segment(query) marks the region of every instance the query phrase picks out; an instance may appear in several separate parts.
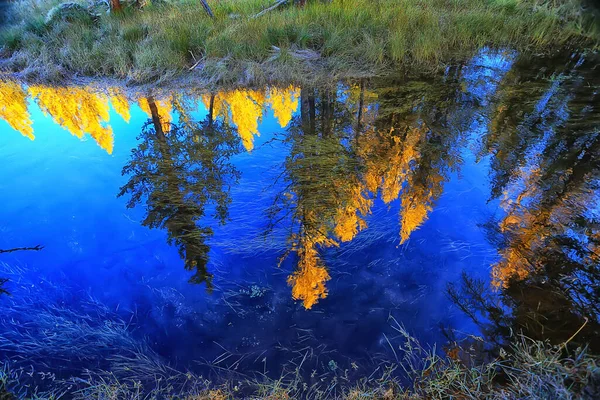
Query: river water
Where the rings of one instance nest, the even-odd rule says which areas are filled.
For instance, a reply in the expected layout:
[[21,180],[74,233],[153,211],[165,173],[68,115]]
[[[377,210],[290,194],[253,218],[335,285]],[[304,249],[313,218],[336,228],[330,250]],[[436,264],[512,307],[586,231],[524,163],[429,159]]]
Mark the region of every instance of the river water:
[[22,378],[43,387],[56,380],[85,376],[87,371],[110,371],[119,376],[146,376],[188,371],[216,380],[265,375],[274,378],[298,369],[308,382],[354,381],[401,360],[402,329],[438,353],[460,340],[474,340],[490,350],[505,342],[509,332],[522,331],[530,337],[561,343],[583,326],[573,343],[595,342],[591,349],[598,352],[599,268],[600,75],[596,61],[579,56],[532,60],[507,51],[484,50],[468,62],[434,76],[352,80],[321,88],[288,84],[263,88],[232,88],[208,93],[203,88],[135,90],[103,85],[59,87],[0,82],[0,249],[41,246],[35,249],[0,253],[0,278],[8,279],[2,286],[9,294],[0,295],[0,360],[21,371]]

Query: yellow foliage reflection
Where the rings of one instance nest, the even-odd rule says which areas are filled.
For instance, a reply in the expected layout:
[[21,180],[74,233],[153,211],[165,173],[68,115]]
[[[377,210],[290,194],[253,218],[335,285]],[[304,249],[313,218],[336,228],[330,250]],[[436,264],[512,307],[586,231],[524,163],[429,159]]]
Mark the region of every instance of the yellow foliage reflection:
[[123,91],[118,88],[109,88],[108,91],[110,100],[113,107],[117,113],[123,118],[125,122],[129,123],[130,119],[130,107],[129,102]]
[[268,102],[279,124],[282,128],[286,127],[290,122],[294,113],[298,109],[299,89],[291,85],[284,89],[273,87],[269,89],[268,96]]
[[505,192],[501,205],[507,214],[500,223],[500,230],[505,234],[511,235],[513,239],[511,245],[500,251],[501,260],[492,266],[492,283],[496,288],[508,287],[509,282],[513,279],[521,280],[526,278],[535,268],[528,259],[528,255],[544,246],[544,221],[548,220],[550,210],[539,210],[531,204],[539,194],[539,180],[541,176],[540,168],[522,168],[520,172],[519,184],[515,185]]
[[12,81],[8,81],[0,80],[0,118],[4,119],[11,127],[30,139],[34,141],[32,122],[27,107],[27,94],[20,84]]
[[368,227],[365,218],[370,213],[373,201],[359,173],[361,163],[350,148],[343,143],[345,133],[353,128],[354,115],[332,89],[320,90],[310,88],[300,90],[300,118],[294,119],[288,129],[291,150],[285,161],[286,177],[291,183],[282,197],[282,208],[290,210],[297,231],[289,237],[290,248],[286,254],[295,253],[297,260],[295,271],[288,277],[288,283],[292,288],[292,298],[301,301],[306,309],[312,308],[319,300],[327,297],[326,282],[331,279],[328,271],[321,257],[325,250],[353,240],[358,233]]
[[[593,86],[576,89],[549,81],[539,81],[535,78],[517,75],[502,91],[501,101],[494,108],[495,118],[490,120],[488,134],[483,142],[485,146],[481,152],[494,155],[491,162],[491,196],[500,198],[504,215],[498,222],[497,231],[504,239],[499,253],[500,259],[492,267],[492,284],[498,289],[508,290],[537,281],[544,275],[550,277],[542,283],[547,284],[557,276],[570,284],[596,280],[590,276],[596,273],[597,257],[597,161],[600,150],[600,139],[597,134],[597,121],[590,117],[589,104],[597,104],[588,99]],[[575,278],[564,279],[570,275]]]
[[348,199],[346,204],[343,204],[338,207],[334,219],[334,227],[333,231],[336,238],[343,242],[349,242],[361,231],[367,228],[367,224],[363,217],[370,213],[373,202],[368,196],[361,183],[357,182],[356,184],[348,188]]
[[[270,106],[281,127],[287,126],[290,122],[294,112],[298,109],[299,89],[293,86],[289,86],[285,89],[273,87],[266,92],[257,90],[243,89],[219,92],[214,95],[212,106],[214,116],[220,116],[225,119],[227,123],[235,125],[244,146],[247,151],[253,150],[255,137],[260,135],[258,128],[266,106]],[[202,99],[206,109],[210,108],[212,95],[203,95]]]
[[305,308],[310,310],[319,300],[327,297],[327,290],[325,284],[331,278],[323,264],[317,248],[318,242],[322,244],[331,243],[325,237],[317,238],[311,238],[304,236],[297,244],[295,250],[298,256],[298,263],[297,270],[287,278],[287,282],[292,288],[292,295],[293,299],[302,301]]
[[[82,138],[88,133],[104,149],[111,154],[113,149],[113,135],[111,127],[107,125],[109,118],[109,103],[126,123],[131,120],[130,102],[123,90],[117,87],[109,87],[102,93],[90,87],[55,87],[35,85],[25,90],[20,84],[13,81],[0,81],[0,100],[2,104],[0,111],[0,117],[8,122],[11,127],[30,139],[34,139],[32,124],[28,110],[27,97],[31,96],[45,114],[51,116],[54,121],[75,136]],[[212,116],[224,118],[225,122],[235,126],[245,148],[249,151],[253,149],[255,137],[259,135],[258,127],[266,107],[270,106],[279,124],[283,127],[289,124],[299,105],[299,89],[293,86],[282,88],[273,87],[263,91],[244,89],[217,93],[213,98]],[[172,121],[173,95],[154,99],[164,133],[168,132]],[[139,97],[137,101],[141,109],[151,118],[152,114],[147,97]],[[209,107],[211,95],[201,97],[205,104]]]
[[[251,151],[254,147],[254,138],[259,135],[258,129],[258,125],[262,117],[265,104],[265,95],[259,91],[243,89],[233,91],[217,93],[214,98],[213,112],[215,116],[220,116],[237,127],[238,133],[246,150]],[[210,96],[204,95],[203,102],[208,109],[210,102]]]
[[365,167],[363,177],[367,190],[374,195],[380,192],[382,200],[387,204],[400,198],[401,205],[400,212],[400,244],[406,242],[412,233],[426,221],[433,208],[433,202],[441,192],[441,188],[444,178],[435,170],[422,171],[419,162],[422,155],[421,147],[426,147],[426,129],[422,126],[408,128],[404,136],[396,136],[394,127],[384,132],[369,128],[361,137],[358,153],[363,160]]
[[[582,220],[590,205],[596,203],[594,190],[586,185],[593,186],[593,180],[586,181],[586,176],[582,175],[579,182],[573,185],[572,171],[568,171],[552,182],[554,191],[548,189],[549,179],[545,177],[539,168],[533,168],[527,172],[523,168],[518,172],[523,175],[515,182],[514,186],[505,191],[501,204],[506,214],[499,222],[499,231],[508,238],[507,246],[499,251],[500,260],[492,265],[492,285],[497,288],[508,288],[512,283],[524,280],[532,275],[549,266],[563,267],[574,261],[557,260],[552,257],[564,257],[561,238],[569,229],[578,226],[574,221]],[[594,230],[584,226],[578,236],[572,235],[570,246],[580,246],[577,262],[581,265],[597,265],[598,255]],[[571,183],[571,187],[563,186],[565,181]]]
[[441,148],[431,139],[444,136],[444,131],[432,132],[430,127],[419,115],[415,115],[416,105],[402,104],[402,108],[384,109],[372,106],[378,95],[368,92],[362,82],[347,89],[341,97],[331,88],[321,90],[312,88],[302,89],[300,93],[300,118],[291,122],[288,139],[291,143],[291,153],[286,160],[287,179],[291,182],[283,204],[292,208],[294,222],[299,226],[299,234],[291,235],[289,252],[294,252],[298,258],[296,270],[288,279],[294,299],[302,300],[304,307],[309,309],[328,295],[324,284],[331,278],[321,258],[321,251],[353,240],[360,231],[367,229],[366,216],[371,213],[374,199],[379,195],[386,204],[400,200],[400,243],[406,242],[412,233],[426,221],[435,201],[441,193],[445,177],[443,170],[451,161],[442,159],[448,154],[437,150]]
[[[301,300],[306,309],[312,308],[319,300],[327,297],[327,290],[324,284],[331,278],[321,259],[320,250],[327,248],[339,246],[340,242],[349,242],[362,230],[368,228],[364,216],[370,213],[373,201],[369,196],[361,182],[357,179],[349,178],[349,184],[342,181],[335,182],[336,190],[331,199],[324,199],[326,209],[316,209],[311,198],[296,198],[297,204],[297,220],[300,224],[300,233],[291,235],[290,239],[291,247],[290,251],[295,253],[299,259],[295,272],[288,277],[288,283],[292,288],[292,297],[296,300]],[[333,199],[334,207],[328,208]]]
[[407,189],[402,192],[401,199],[400,224],[401,228],[400,232],[401,240],[401,244],[407,241],[412,233],[424,223],[428,217],[428,213],[432,211],[434,201],[441,193],[442,189],[443,177],[437,174],[429,174],[423,182],[418,181],[416,177],[412,175],[407,184]]
[[107,96],[93,92],[90,88],[80,87],[67,88],[39,86],[30,86],[29,93],[44,113],[51,116],[55,122],[79,138],[83,138],[87,132],[98,144],[104,150],[111,154],[113,149],[113,135],[112,128],[106,125],[109,119],[109,105]]

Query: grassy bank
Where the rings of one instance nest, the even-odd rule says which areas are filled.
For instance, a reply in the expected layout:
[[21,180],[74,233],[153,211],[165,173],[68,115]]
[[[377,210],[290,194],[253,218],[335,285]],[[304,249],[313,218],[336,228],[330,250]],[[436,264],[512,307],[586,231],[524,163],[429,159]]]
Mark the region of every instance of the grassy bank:
[[81,3],[91,10],[93,17],[83,13],[73,13],[63,18],[48,18],[50,11],[59,2],[52,0],[26,0],[13,6],[12,22],[0,33],[4,70],[31,79],[52,80],[77,75],[123,78],[136,82],[149,82],[185,76],[212,82],[261,83],[267,81],[297,80],[324,72],[329,77],[374,75],[404,68],[433,69],[464,60],[483,46],[508,47],[522,51],[543,52],[566,48],[588,49],[597,47],[598,31],[589,11],[584,11],[579,0],[355,0],[310,1],[303,7],[291,4],[281,6],[257,18],[251,17],[272,4],[271,0],[231,0],[209,1],[216,18],[210,19],[197,1],[177,0],[170,2],[154,2],[140,9],[128,5],[120,15],[108,13],[105,5]]
[[[533,341],[522,337],[515,338],[511,347],[498,358],[481,363],[474,363],[473,345],[454,348],[448,352],[449,356],[441,357],[425,349],[413,338],[406,336],[404,344],[397,347],[396,353],[401,357],[398,365],[387,365],[358,383],[350,383],[340,379],[316,380],[312,383],[302,380],[300,370],[292,371],[278,380],[260,379],[237,379],[216,385],[201,377],[189,373],[185,374],[157,365],[151,370],[145,372],[150,378],[119,378],[112,373],[94,374],[66,381],[56,381],[45,391],[25,387],[21,381],[27,375],[20,371],[13,371],[6,366],[0,368],[0,399],[9,400],[20,398],[49,399],[67,398],[82,399],[162,399],[199,400],[258,399],[272,400],[311,399],[317,400],[334,399],[358,400],[363,399],[402,400],[459,398],[470,400],[491,399],[595,399],[600,393],[600,370],[598,357],[589,355],[582,348],[568,353],[564,347],[550,347],[547,343]],[[394,377],[400,371],[414,383],[407,387]],[[132,364],[131,375],[138,372]],[[140,371],[148,366],[142,365]]]

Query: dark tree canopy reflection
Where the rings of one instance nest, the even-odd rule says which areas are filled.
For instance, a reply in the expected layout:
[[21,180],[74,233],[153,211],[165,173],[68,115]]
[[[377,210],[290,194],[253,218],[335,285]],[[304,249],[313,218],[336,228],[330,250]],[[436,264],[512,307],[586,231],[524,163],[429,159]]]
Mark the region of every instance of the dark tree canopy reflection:
[[129,208],[143,202],[146,207],[146,215],[142,224],[151,228],[166,229],[169,242],[177,247],[186,269],[195,272],[189,281],[196,284],[205,282],[208,290],[212,289],[212,275],[207,268],[209,248],[207,241],[214,231],[208,226],[202,226],[201,220],[205,217],[207,205],[212,204],[215,209],[214,217],[222,224],[226,221],[230,202],[229,187],[239,177],[239,173],[228,159],[240,151],[240,141],[234,129],[222,121],[214,120],[211,107],[205,121],[195,122],[180,108],[181,120],[179,124],[170,124],[167,132],[153,97],[147,97],[152,118],[144,125],[139,139],[143,141],[134,149],[130,160],[123,169],[123,174],[130,176],[129,181],[120,190],[119,196],[130,194]]
[[[48,122],[65,128],[65,149],[52,155],[53,175],[71,179],[74,193],[88,193],[99,201],[72,201],[71,192],[59,191],[47,199],[29,198],[32,213],[25,225],[13,218],[14,232],[0,228],[7,243],[19,239],[53,207],[57,215],[46,222],[46,234],[62,233],[50,242],[56,250],[45,259],[70,268],[72,258],[82,270],[71,268],[76,290],[87,284],[124,315],[135,312],[138,335],[151,337],[152,349],[182,367],[206,358],[221,370],[259,372],[276,380],[281,370],[294,372],[302,364],[306,378],[319,367],[329,374],[309,377],[327,384],[329,376],[346,379],[347,367],[354,376],[400,358],[390,316],[425,343],[444,341],[437,327],[443,323],[453,341],[452,351],[466,359],[472,343],[478,357],[498,357],[521,334],[557,345],[567,353],[585,345],[600,353],[600,199],[600,75],[592,59],[562,58],[556,68],[551,60],[527,60],[514,53],[485,50],[469,62],[429,76],[373,78],[333,83],[327,87],[233,88],[213,94],[152,91],[142,97],[112,88],[106,94],[39,86],[30,90],[14,84],[0,84],[0,91],[15,107],[0,116],[13,127],[16,139],[33,146],[51,143],[43,134],[30,143],[34,124],[27,107],[49,112]],[[125,182],[120,191],[145,227],[158,229],[151,236],[167,239],[175,248],[137,246],[146,229],[122,220],[122,202],[114,202],[113,168],[121,169],[127,140],[116,140],[108,123],[117,113],[134,124],[146,122],[124,169]],[[0,305],[6,310],[25,293],[39,293],[47,287],[45,277],[31,271],[31,291],[4,263],[42,264],[33,258],[0,257],[0,276],[11,280],[6,285],[0,277]],[[39,162],[50,158],[42,151],[26,163],[6,163],[8,196],[38,186]],[[13,349],[35,347],[23,345],[22,327],[32,326],[43,340],[51,339],[45,325],[26,325],[39,317],[22,312],[43,305],[43,296],[4,314],[16,333]],[[162,266],[154,257],[166,251],[189,281],[219,293],[206,299],[202,289],[171,284],[173,276],[159,276]],[[5,216],[29,209],[8,199]],[[151,287],[127,278],[155,274]],[[115,150],[98,171],[93,159]],[[87,223],[99,210],[106,210],[106,221]],[[97,268],[118,258],[115,268]],[[68,137],[70,133],[88,141],[87,145]],[[82,148],[81,157],[62,157]],[[104,320],[93,317],[94,324],[104,328]],[[200,103],[208,116],[198,118]],[[17,143],[15,156],[26,149]],[[107,361],[103,344],[100,363]],[[79,352],[79,340],[69,347]],[[105,282],[115,283],[107,292]]]
[[499,198],[504,214],[500,220],[489,225],[491,234],[498,241],[500,260],[492,266],[492,283],[499,292],[494,301],[483,284],[465,276],[461,289],[450,287],[450,295],[468,314],[487,316],[485,331],[498,342],[510,334],[521,332],[534,339],[550,339],[555,345],[571,340],[573,344],[590,343],[594,351],[600,351],[596,338],[600,333],[600,302],[599,231],[600,123],[599,77],[591,67],[574,74],[579,64],[575,61],[564,70],[554,72],[550,80],[527,74],[528,68],[514,68],[500,88],[499,95],[492,111],[488,133],[484,139],[486,149],[491,155],[492,198]]
[[[210,115],[203,121],[195,123],[186,110],[191,109],[188,98],[172,96],[172,104],[179,116],[179,124],[166,124],[152,98],[146,99],[151,120],[142,133],[143,140],[123,172],[132,176],[120,194],[130,193],[130,206],[143,202],[148,206],[144,225],[167,229],[170,241],[178,247],[187,269],[197,271],[191,281],[211,283],[206,266],[211,229],[202,223],[208,204],[214,205],[216,218],[223,223],[227,214],[229,184],[239,176],[228,160],[244,146],[251,152],[266,105],[269,101],[276,117],[287,124],[283,141],[288,148],[277,185],[281,188],[268,211],[272,230],[277,224],[289,228],[287,249],[281,260],[292,255],[294,270],[287,279],[294,297],[309,309],[328,295],[327,283],[331,278],[324,256],[327,250],[351,241],[369,227],[372,210],[377,199],[398,210],[398,245],[408,245],[414,232],[424,225],[442,196],[445,184],[461,174],[467,156],[489,167],[489,204],[498,204],[498,212],[483,228],[498,250],[488,285],[465,274],[462,285],[451,286],[450,297],[483,328],[484,333],[499,345],[508,334],[522,331],[531,337],[565,342],[573,333],[573,327],[583,327],[577,340],[598,334],[598,174],[600,150],[598,95],[599,79],[593,68],[584,68],[576,57],[555,67],[551,60],[542,60],[544,67],[510,54],[500,62],[482,58],[469,65],[457,66],[428,79],[371,79],[323,88],[307,87],[260,91],[243,89],[202,97]],[[234,121],[244,132],[234,132],[227,121]]]

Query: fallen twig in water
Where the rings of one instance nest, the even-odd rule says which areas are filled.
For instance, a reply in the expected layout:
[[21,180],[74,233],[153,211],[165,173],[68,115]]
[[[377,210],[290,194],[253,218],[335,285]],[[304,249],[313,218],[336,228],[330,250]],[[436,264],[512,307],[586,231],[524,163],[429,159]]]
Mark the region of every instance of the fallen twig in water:
[[21,247],[9,249],[0,249],[0,254],[3,253],[7,253],[19,251],[27,251],[29,250],[34,251],[38,251],[43,249],[44,247],[45,246],[37,245],[33,247]]

